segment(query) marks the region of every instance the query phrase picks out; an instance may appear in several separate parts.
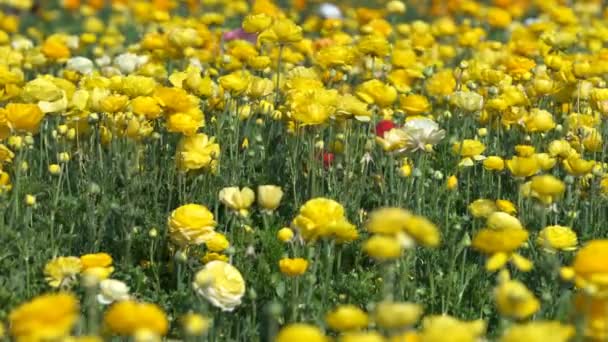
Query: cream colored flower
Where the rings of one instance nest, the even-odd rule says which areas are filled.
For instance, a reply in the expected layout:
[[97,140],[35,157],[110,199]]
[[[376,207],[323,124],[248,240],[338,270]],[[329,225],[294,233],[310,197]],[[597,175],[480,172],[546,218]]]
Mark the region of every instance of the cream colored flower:
[[129,299],[129,287],[123,282],[118,280],[110,279],[105,279],[100,282],[100,292],[97,296],[98,302],[102,304],[110,304],[113,302],[118,301],[125,300]]
[[196,274],[193,284],[194,290],[200,295],[205,298],[213,305],[220,308],[224,311],[233,311],[237,306],[241,304],[241,300],[245,292],[245,281],[238,269],[228,263],[221,261],[211,261],[205,265],[205,267]]
[[219,199],[223,204],[232,209],[236,211],[243,216],[248,216],[248,209],[253,203],[255,199],[255,194],[251,188],[245,187],[241,189],[237,187],[227,187],[222,189],[219,193]]
[[273,185],[262,185],[258,186],[257,193],[257,199],[258,205],[268,212],[274,211],[280,204],[283,195],[283,191],[279,186]]

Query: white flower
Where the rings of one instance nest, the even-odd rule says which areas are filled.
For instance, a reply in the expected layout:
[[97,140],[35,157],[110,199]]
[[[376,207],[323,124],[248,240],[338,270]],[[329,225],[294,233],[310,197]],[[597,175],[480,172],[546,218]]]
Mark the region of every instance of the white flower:
[[105,279],[100,282],[100,292],[97,297],[99,303],[104,304],[111,304],[112,302],[125,300],[129,299],[129,287],[123,282],[118,280],[110,279]]
[[101,57],[95,59],[95,63],[100,67],[102,67],[110,65],[112,60],[111,59],[108,55],[105,55]]
[[245,292],[245,282],[241,274],[238,269],[228,263],[221,261],[211,261],[205,265],[205,267],[196,274],[193,284],[194,290],[200,295],[205,298],[213,305],[220,308],[224,311],[233,311],[237,306],[241,304],[241,300]]
[[130,74],[136,70],[141,66],[147,62],[148,58],[147,56],[139,56],[135,54],[131,53],[125,53],[115,57],[114,61],[114,65],[122,72],[126,74]]
[[435,145],[445,137],[445,131],[439,128],[438,124],[433,120],[426,118],[415,118],[405,122],[404,126],[401,128],[407,136],[404,150],[405,149],[415,151],[420,149],[424,150],[426,145]]
[[484,100],[483,96],[475,92],[469,91],[457,91],[450,95],[450,103],[454,105],[459,108],[469,112],[475,112],[480,110],[483,108]]
[[75,50],[79,48],[79,36],[73,35],[71,35],[66,37],[65,42],[68,48]]
[[90,74],[93,70],[93,66],[94,68],[93,62],[89,59],[85,57],[77,56],[79,57],[74,57],[69,59],[67,62],[66,69],[76,71],[82,74],[86,75]]
[[31,40],[24,37],[15,37],[11,42],[11,47],[15,50],[21,51],[30,49],[33,47],[33,43]]
[[339,7],[338,8],[335,4],[329,3],[322,3],[319,9],[319,15],[327,19],[341,19],[342,17],[342,13]]

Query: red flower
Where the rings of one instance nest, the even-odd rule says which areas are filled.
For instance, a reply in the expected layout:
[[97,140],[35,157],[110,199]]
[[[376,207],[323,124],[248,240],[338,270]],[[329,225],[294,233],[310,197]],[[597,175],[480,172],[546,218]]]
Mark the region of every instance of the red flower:
[[325,168],[327,168],[331,166],[333,162],[335,157],[333,153],[329,152],[323,152],[323,164]]
[[389,131],[395,127],[397,126],[390,120],[383,120],[379,122],[378,122],[375,129],[376,135],[381,138],[383,138],[385,133],[385,132]]

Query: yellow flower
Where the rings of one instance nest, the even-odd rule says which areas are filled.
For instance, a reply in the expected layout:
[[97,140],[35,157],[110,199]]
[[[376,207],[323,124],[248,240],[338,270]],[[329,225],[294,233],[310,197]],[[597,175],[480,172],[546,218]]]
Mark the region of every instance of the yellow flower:
[[494,291],[494,298],[499,313],[504,316],[519,320],[525,319],[537,312],[540,308],[540,303],[531,291],[521,282],[513,280],[502,281]]
[[458,186],[458,179],[455,175],[451,175],[447,180],[446,182],[446,186],[448,190],[455,190]]
[[494,212],[498,210],[498,208],[495,202],[491,200],[487,199],[477,199],[468,206],[469,211],[473,217],[479,218],[480,217],[487,217]]
[[487,10],[486,18],[488,23],[491,27],[500,28],[504,29],[504,28],[508,27],[512,20],[511,14],[506,10],[502,8],[496,7],[492,7]]
[[294,239],[294,234],[293,230],[287,227],[282,227],[277,233],[277,238],[282,242],[286,243],[292,241],[293,237]]
[[230,245],[230,243],[224,234],[216,232],[211,238],[206,241],[205,240],[205,245],[209,251],[214,252],[221,252],[227,249]]
[[22,304],[11,311],[9,317],[10,334],[18,341],[39,341],[58,340],[68,335],[77,321],[79,316],[78,301],[72,294],[62,293],[55,293],[51,294],[47,294],[36,297],[30,301]]
[[581,156],[577,154],[574,154],[567,158],[563,160],[563,164],[564,168],[569,174],[577,176],[581,176],[589,173],[593,168],[596,162],[593,160],[588,161],[581,158]]
[[46,39],[41,48],[41,52],[47,57],[54,60],[61,61],[66,60],[71,57],[71,53],[69,49],[66,45],[64,41],[61,37],[56,35],[53,35]]
[[499,199],[495,201],[495,202],[498,209],[499,210],[508,214],[513,214],[517,213],[517,210],[514,204],[511,201]]
[[254,14],[246,16],[242,23],[242,27],[246,32],[251,33],[255,33],[260,32],[268,28],[272,23],[272,17],[269,16],[263,13],[258,14]]
[[323,333],[320,329],[312,325],[301,323],[293,323],[283,327],[279,332],[276,337],[275,342],[328,342],[329,340]]
[[[562,196],[565,191],[565,185],[562,181],[555,177],[551,175],[540,175],[532,178],[530,185],[530,189],[542,199],[546,199],[549,203],[551,203]],[[548,202],[543,200],[544,204]]]
[[342,332],[362,329],[367,327],[369,322],[368,315],[361,309],[353,305],[341,305],[327,314],[325,318],[326,323],[331,329]]
[[485,151],[486,147],[483,143],[477,140],[466,139],[461,142],[455,143],[452,148],[453,153],[461,156],[465,158],[479,156]]
[[565,140],[553,140],[549,145],[548,150],[550,155],[554,157],[558,156],[562,158],[567,158],[572,155],[576,153],[576,152],[571,146],[569,142]]
[[241,274],[238,269],[226,262],[220,261],[212,261],[204,265],[203,269],[197,272],[193,284],[194,290],[200,295],[208,300],[213,305],[225,311],[233,311],[237,306],[241,304],[241,299],[245,292],[245,282]]
[[208,170],[215,173],[217,166],[217,161],[220,155],[220,146],[215,141],[214,137],[209,138],[208,136],[202,133],[196,134],[197,135],[182,137],[178,145],[176,157],[178,166],[182,171],[203,170]]
[[58,257],[51,260],[45,265],[44,270],[45,278],[49,285],[56,288],[59,287],[69,287],[76,277],[82,270],[82,264],[79,258],[70,256],[71,257]]
[[333,200],[325,198],[315,198],[306,202],[300,209],[298,216],[292,222],[293,228],[299,231],[305,241],[314,241],[322,237],[330,237],[335,236],[340,237],[339,232],[347,233],[354,232],[356,236],[356,227],[350,223],[345,216],[344,209],[339,203]]
[[455,106],[467,112],[475,112],[479,111],[483,108],[484,100],[483,96],[475,92],[469,91],[456,91],[449,96],[450,103]]
[[190,96],[185,90],[180,88],[162,87],[158,87],[155,91],[153,96],[157,99],[161,106],[171,112],[186,112],[194,108],[198,107],[198,100],[195,96]]
[[486,224],[488,228],[498,230],[521,229],[523,229],[521,222],[515,217],[504,212],[497,211],[490,214],[487,219]]
[[118,335],[133,336],[138,332],[145,331],[152,333],[158,336],[163,336],[168,332],[169,324],[166,316],[161,308],[154,304],[148,303],[142,303],[131,300],[124,300],[113,304],[106,312],[104,316],[104,324],[110,331]]
[[566,251],[572,251],[576,249],[578,241],[576,233],[569,227],[555,225],[553,226],[548,226],[542,229],[539,234],[536,241],[538,245],[546,250],[553,252],[557,250]]
[[369,232],[377,234],[385,234],[396,235],[404,230],[404,223],[412,217],[411,213],[405,209],[392,207],[375,209],[369,216],[368,220],[366,223],[366,228]]
[[428,342],[441,342],[446,340],[447,335],[451,341],[466,342],[473,342],[482,338],[485,333],[486,327],[485,323],[481,320],[473,321],[461,321],[449,315],[433,315],[424,317],[419,337],[421,341]]
[[275,19],[275,20],[271,26],[263,31],[258,35],[258,43],[262,43],[269,42],[279,44],[286,44],[300,42],[303,38],[303,33],[302,28],[289,19],[283,18]]
[[386,301],[377,304],[375,309],[374,320],[379,326],[385,329],[397,329],[412,326],[419,320],[423,312],[422,306],[418,304],[406,302],[386,302]]
[[367,331],[363,332],[348,332],[341,335],[338,341],[341,342],[385,342],[386,340],[383,335],[377,332],[373,331]]
[[239,95],[243,93],[247,90],[251,83],[253,79],[251,74],[246,71],[240,70],[231,73],[227,75],[220,77],[218,80],[223,89],[224,89],[233,95]]
[[209,328],[211,324],[211,319],[202,315],[194,313],[189,313],[180,317],[180,321],[182,328],[186,335],[191,336],[200,336],[206,333]]
[[474,237],[472,243],[472,247],[486,254],[505,253],[509,253],[514,251],[523,245],[527,239],[529,234],[525,229],[503,229],[501,230],[484,228],[477,232]]
[[273,185],[262,185],[258,186],[257,193],[257,202],[260,207],[269,212],[276,210],[280,204],[283,195],[283,191],[279,186]]
[[402,250],[402,246],[396,238],[382,235],[374,235],[364,242],[363,246],[363,250],[371,257],[380,261],[395,259],[400,258]]
[[419,115],[427,112],[431,110],[431,104],[425,96],[416,94],[411,94],[406,96],[402,96],[400,99],[400,107],[404,110],[406,114],[411,115]]
[[94,277],[100,280],[107,279],[114,270],[114,267],[112,267],[113,259],[109,254],[105,253],[96,253],[94,254],[86,254],[81,256],[80,259],[82,266],[82,272],[84,276],[89,275]]
[[587,289],[604,291],[608,289],[608,265],[603,261],[608,255],[608,240],[603,240],[602,239],[589,241],[585,246],[580,249],[575,257],[572,267],[575,275],[575,282],[578,287]]
[[38,132],[40,124],[44,117],[44,114],[37,105],[31,104],[9,103],[2,111],[3,114],[8,122],[8,124],[13,130],[26,132],[34,134]]
[[434,224],[426,218],[418,215],[414,215],[404,222],[404,231],[408,238],[412,239],[416,243],[428,247],[437,247],[440,243],[441,238],[438,229],[435,224]]
[[134,114],[146,116],[145,117],[150,120],[153,120],[161,116],[162,112],[162,108],[158,102],[154,97],[144,96],[140,96],[131,100],[130,105],[132,110]]
[[556,124],[553,119],[553,115],[547,111],[542,109],[534,108],[530,112],[524,119],[524,124],[527,132],[533,133],[534,132],[547,132],[555,128]]
[[196,204],[186,204],[174,210],[168,218],[169,233],[171,241],[178,246],[183,248],[192,245],[199,245],[213,238],[215,234],[214,228],[217,224],[211,212],[204,206]]
[[608,320],[606,316],[606,308],[608,304],[608,298],[603,294],[591,294],[584,291],[579,291],[574,298],[575,316],[583,318],[582,330],[584,336],[591,341],[605,341],[608,337],[607,331],[608,325]]
[[514,177],[528,177],[533,175],[540,171],[540,166],[538,160],[535,156],[528,157],[524,157],[514,156],[506,162],[508,168],[511,173]]
[[288,276],[293,277],[299,276],[305,273],[307,269],[309,264],[307,260],[300,258],[284,258],[279,261],[279,266],[281,273]]
[[169,132],[181,133],[186,136],[190,136],[195,135],[199,128],[204,126],[204,115],[199,108],[193,108],[185,112],[180,112],[169,115],[166,121],[166,127]]
[[440,97],[444,97],[452,94],[456,86],[456,81],[453,75],[452,70],[447,69],[434,73],[432,76],[426,80],[425,85],[426,90],[431,96]]
[[315,56],[315,63],[316,63],[323,68],[327,69],[330,68],[335,68],[352,65],[355,61],[356,54],[351,47],[339,45],[332,45],[319,50]]
[[361,54],[373,56],[378,57],[384,57],[389,53],[390,49],[390,45],[384,36],[377,34],[370,34],[360,39],[357,45],[357,48]]
[[397,92],[395,88],[380,81],[376,79],[374,79],[365,82],[359,85],[356,90],[355,93],[360,99],[369,104],[375,104],[382,108],[388,107],[396,101],[397,97]]
[[14,153],[7,147],[3,144],[0,144],[0,163],[11,163],[14,157]]
[[557,321],[536,321],[528,323],[512,325],[508,329],[501,337],[500,342],[518,342],[522,341],[533,342],[543,342],[547,341],[558,342],[568,342],[575,336],[576,332],[575,328],[570,325],[565,325]]
[[207,252],[201,259],[201,263],[205,264],[209,263],[213,261],[217,261],[228,262],[229,260],[228,256],[226,255],[214,252]]
[[225,205],[231,209],[238,212],[242,216],[247,216],[249,207],[252,205],[255,199],[255,194],[251,188],[245,187],[241,189],[237,187],[227,187],[220,190],[219,195],[219,200]]

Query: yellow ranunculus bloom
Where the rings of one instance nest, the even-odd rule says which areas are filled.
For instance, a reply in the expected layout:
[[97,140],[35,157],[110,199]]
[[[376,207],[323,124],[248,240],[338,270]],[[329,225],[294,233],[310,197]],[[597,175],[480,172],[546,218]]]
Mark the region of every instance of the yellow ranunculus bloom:
[[200,295],[206,299],[213,305],[225,311],[232,311],[240,304],[246,288],[245,282],[239,270],[227,262],[221,261],[213,261],[206,263],[203,269],[196,273],[193,284],[194,290]]
[[498,285],[494,292],[494,297],[498,311],[502,315],[506,317],[521,320],[529,317],[535,313],[540,309],[540,302],[528,288],[521,282],[514,280],[507,280]]
[[389,302],[385,301],[377,304],[375,309],[374,320],[380,327],[387,329],[392,329],[403,328],[414,325],[420,318],[423,312],[422,306],[418,304],[406,302]]
[[548,251],[556,251],[560,250],[565,251],[570,251],[575,250],[578,242],[577,235],[571,228],[557,225],[549,226],[542,229],[539,234],[536,241],[538,245]]
[[220,155],[220,146],[215,141],[214,137],[209,137],[202,133],[196,134],[197,135],[183,137],[180,141],[177,148],[176,159],[178,167],[183,171],[200,170],[209,170],[214,173],[217,166],[217,161]]
[[255,199],[255,194],[251,188],[245,187],[241,189],[237,187],[227,187],[220,190],[219,195],[219,200],[225,205],[231,209],[236,211],[243,216],[247,216],[249,207],[252,205]]
[[367,327],[369,322],[368,315],[361,309],[353,305],[340,305],[326,315],[325,320],[330,328],[334,330],[343,332],[357,330]]
[[382,235],[375,235],[365,241],[363,245],[363,249],[368,255],[377,260],[382,261],[396,259],[401,255],[402,250],[402,246],[396,238]]
[[312,325],[301,323],[293,323],[287,325],[281,329],[276,337],[275,342],[327,342],[331,340],[326,337],[320,329]]
[[215,234],[214,228],[217,224],[212,213],[204,206],[196,204],[186,204],[174,210],[168,218],[169,237],[173,243],[180,247],[186,247],[190,245],[199,245],[213,238]]
[[305,273],[309,265],[308,261],[302,258],[284,258],[279,261],[279,267],[282,274],[292,277],[299,276]]
[[124,300],[113,304],[106,312],[104,316],[104,324],[110,331],[118,335],[133,336],[138,332],[145,331],[155,334],[157,336],[163,336],[168,332],[169,324],[166,315],[161,308],[154,304],[148,303],[138,302],[131,300]]
[[22,304],[11,311],[9,317],[10,334],[18,341],[32,341],[55,340],[68,336],[73,327],[78,320],[79,314],[78,301],[73,294],[61,293],[46,294],[36,297],[30,301]]

